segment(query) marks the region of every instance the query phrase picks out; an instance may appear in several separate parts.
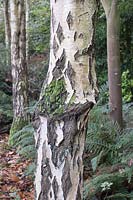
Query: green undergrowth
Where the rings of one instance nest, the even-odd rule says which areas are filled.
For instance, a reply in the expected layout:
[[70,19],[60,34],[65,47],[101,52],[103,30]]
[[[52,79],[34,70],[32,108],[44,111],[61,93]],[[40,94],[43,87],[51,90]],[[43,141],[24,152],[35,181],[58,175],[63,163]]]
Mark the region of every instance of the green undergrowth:
[[14,147],[17,147],[17,150],[19,154],[27,158],[34,159],[35,157],[35,148],[34,133],[34,129],[32,125],[30,124],[29,124],[25,126],[20,130],[16,132],[11,136],[11,140],[15,142],[13,143]]
[[[131,123],[133,114],[132,110],[133,106],[132,103],[127,104],[123,106],[125,128],[121,131],[118,125],[110,120],[109,115],[109,110],[107,102],[107,96],[105,96],[107,88],[103,86],[102,91],[104,95],[100,94],[100,99],[97,105],[92,110],[90,113],[90,119],[88,127],[87,135],[86,140],[86,153],[88,153],[89,157],[88,159],[91,160],[92,177],[85,181],[84,186],[84,200],[92,200],[94,199],[99,200],[109,199],[122,200],[133,200],[133,127]],[[88,164],[87,160],[85,160],[85,166]]]
[[23,120],[22,118],[17,118],[13,120],[12,125],[10,130],[9,141],[9,145],[13,146],[16,142],[16,140],[14,138],[14,134],[18,132],[25,126],[28,124],[27,120]]
[[13,115],[12,108],[12,97],[8,95],[4,92],[0,90],[0,114],[2,117],[2,114],[4,118],[5,116],[5,122],[8,121],[12,120]]
[[[19,131],[13,133],[15,134],[11,135],[11,138],[10,138],[13,143],[12,147],[16,148],[17,152],[21,157],[23,159],[28,159],[32,162],[31,163],[26,169],[24,173],[27,176],[29,176],[33,178],[34,180],[35,165],[36,151],[35,144],[34,133],[34,129],[31,123],[28,124],[22,127]],[[32,112],[34,108],[34,106],[33,105],[33,108],[29,108],[31,109]],[[21,160],[20,161],[21,163]]]

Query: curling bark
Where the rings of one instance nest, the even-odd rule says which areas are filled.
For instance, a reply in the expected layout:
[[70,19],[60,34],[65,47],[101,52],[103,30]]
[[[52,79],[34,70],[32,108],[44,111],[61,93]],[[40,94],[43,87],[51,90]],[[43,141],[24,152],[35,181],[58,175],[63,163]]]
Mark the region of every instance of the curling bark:
[[122,100],[121,81],[121,77],[120,58],[120,46],[119,37],[120,29],[119,31],[120,23],[120,19],[118,7],[118,0],[101,0],[103,7],[105,11],[107,23],[107,49],[108,73],[109,93],[109,101],[110,111],[110,115],[113,121],[117,122],[120,126],[121,128],[122,126]]
[[35,128],[36,130],[35,135],[37,151],[37,163],[35,183],[36,196],[36,200],[82,200],[82,186],[83,162],[82,158],[84,149],[84,145],[88,119],[88,114],[95,103],[95,99],[97,94],[94,52],[93,45],[94,29],[96,10],[96,0],[78,0],[74,1],[68,0],[51,0],[51,36],[50,57],[49,68],[46,81],[43,86],[36,112],[35,119],[36,124]]

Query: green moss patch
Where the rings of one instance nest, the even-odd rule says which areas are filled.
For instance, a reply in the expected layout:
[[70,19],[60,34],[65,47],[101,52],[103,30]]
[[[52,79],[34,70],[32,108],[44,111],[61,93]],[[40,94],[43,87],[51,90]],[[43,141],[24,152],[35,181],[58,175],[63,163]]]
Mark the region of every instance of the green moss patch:
[[60,79],[58,80],[54,80],[46,87],[44,92],[43,97],[39,103],[39,111],[41,112],[45,112],[49,114],[56,115],[54,114],[59,114],[63,112],[65,108],[65,101],[67,96],[67,92],[65,87],[65,83],[64,79]]

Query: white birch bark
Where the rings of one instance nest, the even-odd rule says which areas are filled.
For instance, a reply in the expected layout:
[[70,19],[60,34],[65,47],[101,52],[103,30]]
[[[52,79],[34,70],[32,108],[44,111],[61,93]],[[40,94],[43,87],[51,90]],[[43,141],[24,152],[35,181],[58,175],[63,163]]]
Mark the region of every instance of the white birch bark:
[[10,58],[11,60],[10,55],[10,50],[11,36],[10,21],[10,15],[9,8],[10,8],[9,4],[9,0],[5,0],[3,1],[4,9],[4,16],[5,30],[5,38],[6,52],[7,52],[6,55],[6,61],[8,62],[6,62],[9,67],[11,63],[10,62]]
[[95,103],[95,99],[97,94],[95,67],[93,41],[96,10],[96,1],[94,0],[87,1],[83,0],[71,1],[73,0],[51,0],[51,33],[50,56],[49,68],[46,80],[42,89],[38,106],[36,113],[36,131],[35,135],[37,150],[37,165],[35,182],[36,196],[36,200],[78,200],[82,199],[82,179],[83,167],[82,158],[84,147],[85,137],[88,118],[88,113]]
[[25,20],[25,7],[24,0],[19,1],[15,0],[11,0],[10,2],[11,18],[11,56],[12,74],[13,88],[13,106],[14,118],[11,130],[11,133],[18,130],[22,128],[22,122],[24,122],[27,120],[27,116],[25,108],[28,106],[27,96],[27,76],[26,55],[26,41]]
[[29,14],[30,4],[30,0],[25,0],[26,8],[26,58],[28,64],[29,56]]

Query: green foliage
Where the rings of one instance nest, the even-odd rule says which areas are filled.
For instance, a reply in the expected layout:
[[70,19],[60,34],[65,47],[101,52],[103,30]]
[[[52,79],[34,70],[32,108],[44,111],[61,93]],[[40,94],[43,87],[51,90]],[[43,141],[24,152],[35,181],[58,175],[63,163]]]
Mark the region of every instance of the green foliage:
[[98,19],[96,23],[96,27],[95,40],[96,59],[96,69],[98,81],[99,84],[102,85],[107,81],[107,60],[106,43],[106,16],[105,18],[104,12],[101,6],[98,14]]
[[46,77],[47,72],[48,68],[48,56],[45,58],[44,56],[44,60],[40,62],[39,61],[34,63],[31,63],[29,66],[29,87],[30,93],[29,98],[31,101],[36,100],[38,100],[40,93],[41,88],[43,84],[44,80]]
[[[89,158],[91,162],[93,173],[92,179],[85,183],[84,190],[84,199],[92,200],[93,198],[98,197],[95,199],[114,199],[118,200],[118,199],[122,200],[127,199],[132,200],[132,190],[130,190],[131,185],[133,185],[133,130],[132,125],[130,128],[130,124],[125,124],[125,129],[121,130],[120,131],[119,126],[110,120],[109,115],[108,105],[104,103],[106,103],[106,99],[103,91],[106,91],[106,85],[100,89],[100,100],[98,101],[98,105],[94,107],[90,114],[90,119],[88,127],[87,135],[86,140],[86,151],[90,154]],[[128,120],[125,122],[130,122],[132,118],[132,105],[130,104],[128,105],[124,105],[124,116],[127,116],[128,112]],[[105,187],[103,191],[102,185],[107,182],[110,186],[109,190]]]
[[36,167],[35,162],[32,162],[27,168],[25,171],[25,175],[28,176],[32,177],[34,180],[34,174]]
[[12,119],[13,112],[12,114],[12,100],[11,96],[10,96],[6,94],[2,91],[0,91],[0,115],[4,115],[9,121]]
[[[122,85],[123,89],[123,96],[125,101],[127,102],[132,101],[133,97],[133,88],[132,84],[133,70],[132,71],[133,65],[133,32],[132,28],[133,20],[133,5],[132,0],[127,1],[123,0],[121,0],[120,2],[119,0],[120,18],[121,22],[120,31],[120,46],[121,64],[122,72],[126,72],[126,74],[123,74],[123,81]],[[100,86],[104,84],[107,80],[107,67],[106,38],[106,19],[102,6],[101,6],[99,10],[97,23],[96,24],[95,45],[96,53],[96,68],[98,80],[98,82]]]
[[33,53],[43,53],[46,51],[48,51],[49,47],[50,29],[50,8],[49,1],[35,0],[33,0],[31,5],[30,8],[30,20],[29,33],[30,37],[29,48],[30,54]]
[[128,69],[122,73],[122,90],[123,98],[125,102],[131,102],[131,101],[133,98],[132,87],[133,89],[133,79],[130,74],[129,69]]
[[21,200],[19,194],[18,196],[17,192],[12,192],[14,193],[10,193],[11,200],[13,198],[15,200]]
[[[4,21],[1,20],[0,23],[0,44],[4,44],[5,39],[4,28],[5,28],[4,25]],[[0,6],[1,6],[1,5],[0,4]],[[1,16],[1,18],[2,18],[2,17]]]
[[12,125],[10,131],[9,139],[9,143],[11,146],[15,144],[16,140],[15,142],[13,135],[14,136],[15,133],[19,131],[26,125],[27,125],[28,121],[18,117],[19,118],[15,118],[12,123]]
[[11,140],[15,143],[13,143],[15,147],[19,147],[16,149],[18,149],[18,153],[23,156],[27,158],[34,159],[35,157],[35,151],[36,153],[35,147],[34,134],[34,130],[31,124],[30,124],[26,126],[25,126],[20,130],[16,132],[12,135]]

